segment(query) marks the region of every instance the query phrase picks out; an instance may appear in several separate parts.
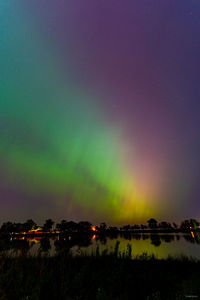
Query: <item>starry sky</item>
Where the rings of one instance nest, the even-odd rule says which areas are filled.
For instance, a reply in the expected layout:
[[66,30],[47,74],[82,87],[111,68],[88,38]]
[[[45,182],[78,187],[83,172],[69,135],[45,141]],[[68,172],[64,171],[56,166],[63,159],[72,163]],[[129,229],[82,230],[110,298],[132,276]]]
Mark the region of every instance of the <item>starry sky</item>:
[[192,217],[199,219],[200,215],[200,125],[200,4],[199,0],[50,0],[0,0],[0,221],[21,221],[31,217],[39,223],[50,217],[55,220],[67,219],[76,221],[88,220],[94,223],[105,221],[109,224],[141,223],[152,217],[161,220],[177,221]]

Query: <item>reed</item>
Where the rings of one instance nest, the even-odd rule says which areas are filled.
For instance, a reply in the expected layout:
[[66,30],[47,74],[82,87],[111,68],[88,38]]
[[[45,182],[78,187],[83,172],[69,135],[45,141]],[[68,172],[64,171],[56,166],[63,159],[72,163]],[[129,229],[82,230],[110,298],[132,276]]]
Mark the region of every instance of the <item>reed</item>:
[[200,298],[200,262],[188,257],[170,257],[167,259],[158,260],[153,256],[149,256],[145,253],[132,259],[132,250],[130,244],[124,253],[119,253],[119,243],[116,243],[114,250],[110,253],[106,252],[100,253],[98,247],[91,257],[81,252],[79,256],[74,256],[66,250],[54,256],[44,255],[40,254],[33,256],[23,253],[17,256],[1,255],[0,260],[0,300],[34,300],[39,299],[88,300],[93,299],[102,300],[142,299],[149,300],[159,300],[186,299],[185,295],[194,295]]

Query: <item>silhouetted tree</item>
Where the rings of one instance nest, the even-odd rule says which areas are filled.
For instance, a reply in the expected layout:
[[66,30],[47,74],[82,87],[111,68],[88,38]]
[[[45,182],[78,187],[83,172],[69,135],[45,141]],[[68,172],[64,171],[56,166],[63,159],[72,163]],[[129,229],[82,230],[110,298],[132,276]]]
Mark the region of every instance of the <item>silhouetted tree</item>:
[[43,229],[45,231],[50,231],[51,230],[54,223],[55,222],[51,220],[53,219],[47,219],[44,224]]
[[136,230],[140,229],[140,226],[136,224],[132,226],[131,225],[131,229]]
[[23,228],[25,232],[29,231],[36,226],[36,223],[31,219],[27,220],[23,225]]
[[185,221],[181,222],[181,227],[180,225],[181,229],[190,229],[190,224],[189,220],[183,220]]
[[107,228],[107,226],[105,222],[102,222],[99,227],[100,232],[101,231],[105,231]]
[[165,221],[163,221],[159,223],[158,227],[161,228],[166,229],[170,229],[171,228],[171,224]]
[[131,226],[129,225],[124,225],[124,226],[119,229],[121,230],[123,230],[127,231],[131,229]]
[[62,220],[61,223],[56,224],[56,228],[60,231],[67,231],[67,223],[69,223],[65,220]]
[[113,226],[109,226],[109,228],[107,228],[111,231],[116,232],[118,231],[118,228],[114,226],[113,228]]
[[14,232],[14,224],[12,222],[8,221],[9,222],[4,222],[1,227],[0,231],[3,233],[10,233]]
[[67,230],[70,232],[74,232],[78,230],[78,224],[76,222],[70,221],[68,222],[67,223]]
[[195,219],[190,219],[189,223],[190,221],[190,227],[192,227],[194,229],[198,228],[196,227],[199,226],[199,222]]
[[86,221],[82,221],[78,223],[78,230],[81,232],[86,232],[90,230],[92,225],[90,222]]
[[157,221],[153,218],[151,218],[147,221],[149,228],[153,229],[157,228]]
[[14,223],[14,232],[19,233],[24,231],[24,225],[21,223]]
[[141,225],[141,229],[147,229],[147,226],[142,224]]
[[197,220],[193,219],[189,219],[191,220],[184,220],[181,224],[181,228],[184,229],[196,229],[199,225],[200,224]]
[[25,231],[25,230],[27,226],[25,222],[25,225],[21,223],[14,223],[10,222],[6,222],[4,223],[3,223],[1,227],[0,232],[9,233],[19,233]]

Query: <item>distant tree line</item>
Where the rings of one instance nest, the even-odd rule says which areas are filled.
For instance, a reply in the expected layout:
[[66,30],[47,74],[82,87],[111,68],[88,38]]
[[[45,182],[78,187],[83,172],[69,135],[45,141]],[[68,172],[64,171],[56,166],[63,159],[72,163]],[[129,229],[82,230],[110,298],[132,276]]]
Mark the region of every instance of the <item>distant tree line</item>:
[[182,221],[180,225],[177,224],[173,222],[173,223],[168,222],[164,221],[159,222],[155,219],[154,218],[150,218],[147,222],[147,225],[142,224],[140,225],[137,224],[133,225],[127,225],[120,227],[120,229],[125,231],[136,230],[156,229],[180,229],[184,230],[195,229],[200,228],[200,222],[194,219],[186,220]]
[[4,222],[0,228],[0,233],[20,233],[34,231],[39,230],[45,233],[54,231],[61,232],[83,232],[96,231],[99,233],[108,231],[106,232],[128,231],[147,230],[149,229],[154,230],[158,229],[183,230],[193,230],[200,229],[200,222],[194,219],[185,220],[181,222],[180,226],[175,223],[172,223],[164,221],[158,222],[155,218],[150,218],[146,225],[142,224],[140,225],[136,224],[132,225],[124,225],[119,228],[112,226],[107,226],[105,222],[103,222],[97,226],[93,226],[91,222],[86,221],[82,221],[78,222],[62,220],[61,222],[56,224],[52,219],[47,219],[44,224],[40,227],[31,219],[30,219],[23,223]]

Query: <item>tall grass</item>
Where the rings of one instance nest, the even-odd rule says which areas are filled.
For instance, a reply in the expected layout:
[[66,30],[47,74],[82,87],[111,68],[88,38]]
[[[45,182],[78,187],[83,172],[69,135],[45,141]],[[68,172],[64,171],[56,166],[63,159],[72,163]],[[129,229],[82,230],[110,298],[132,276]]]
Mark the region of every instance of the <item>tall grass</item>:
[[66,249],[58,252],[55,256],[45,255],[40,255],[31,256],[26,253],[14,257],[5,255],[0,255],[0,300],[34,300],[39,299],[43,300],[47,299],[52,300],[111,300],[134,299],[138,300],[142,299],[149,300],[173,300],[188,299],[184,296],[196,295],[200,298],[200,262],[183,256],[178,258],[170,257],[166,259],[157,260],[154,256],[149,256],[146,252],[132,259],[132,249],[129,243],[126,249],[123,253],[119,252],[119,243],[116,243],[113,251],[109,253],[105,251],[100,253],[98,246],[91,256],[87,256],[86,253],[80,252],[80,256],[75,256]]

